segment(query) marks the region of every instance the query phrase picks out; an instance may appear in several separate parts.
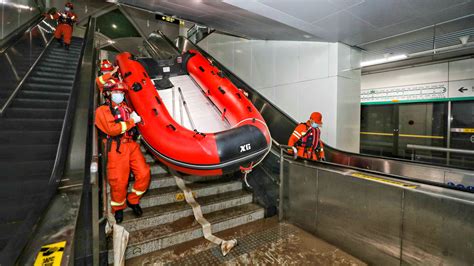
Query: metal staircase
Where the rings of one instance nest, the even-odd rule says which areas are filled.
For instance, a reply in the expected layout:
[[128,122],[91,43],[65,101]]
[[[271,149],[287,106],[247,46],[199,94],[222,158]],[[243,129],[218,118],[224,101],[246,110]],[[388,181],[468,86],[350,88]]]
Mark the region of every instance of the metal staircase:
[[[203,237],[201,228],[194,218],[191,207],[184,201],[184,196],[176,185],[174,177],[169,173],[149,155],[146,155],[147,162],[151,165],[152,179],[149,189],[142,199],[143,217],[135,218],[129,208],[124,212],[124,220],[122,224],[130,234],[129,242],[126,252],[126,259],[142,256],[146,256],[150,253]],[[218,232],[259,220],[264,218],[264,209],[253,203],[253,197],[251,193],[244,191],[240,180],[234,180],[223,177],[207,177],[189,176],[184,178],[195,194],[196,199],[201,206],[204,215],[212,225],[213,232]],[[109,251],[108,257],[109,263],[113,262],[112,241],[108,243]]]

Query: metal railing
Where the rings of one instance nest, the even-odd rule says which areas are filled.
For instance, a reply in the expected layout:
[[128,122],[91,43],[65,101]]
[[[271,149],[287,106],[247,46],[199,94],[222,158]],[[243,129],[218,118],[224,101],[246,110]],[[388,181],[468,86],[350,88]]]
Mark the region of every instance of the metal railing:
[[461,149],[447,148],[439,147],[427,146],[421,145],[407,144],[407,148],[412,150],[411,151],[411,158],[412,162],[417,160],[416,152],[417,150],[424,151],[446,152],[446,157],[441,159],[446,159],[446,164],[449,166],[454,159],[450,157],[452,153],[468,155],[474,155],[474,150],[467,150]]

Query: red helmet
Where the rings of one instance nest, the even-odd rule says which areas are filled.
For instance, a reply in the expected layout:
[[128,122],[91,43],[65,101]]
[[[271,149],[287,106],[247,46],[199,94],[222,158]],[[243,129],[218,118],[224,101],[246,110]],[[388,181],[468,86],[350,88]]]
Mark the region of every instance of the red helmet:
[[111,78],[104,84],[103,93],[107,93],[114,91],[120,91],[124,92],[124,93],[128,91],[128,89],[125,83],[124,83],[118,79],[114,78]]
[[71,9],[73,9],[73,4],[70,2],[66,2],[65,7],[67,7]]
[[105,71],[111,71],[113,70],[113,66],[111,62],[109,60],[105,59],[101,61],[100,70],[100,71],[104,72]]
[[322,114],[318,112],[313,112],[310,117],[310,119],[314,121],[316,123],[321,125],[322,123],[323,125],[322,118]]

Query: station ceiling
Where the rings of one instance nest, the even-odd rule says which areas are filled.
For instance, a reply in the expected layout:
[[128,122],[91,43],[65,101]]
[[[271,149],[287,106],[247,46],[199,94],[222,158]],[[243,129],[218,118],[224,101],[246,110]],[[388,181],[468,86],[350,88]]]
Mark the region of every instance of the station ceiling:
[[[379,57],[385,53],[411,53],[435,48],[438,35],[442,37],[443,45],[449,45],[453,43],[459,43],[458,35],[470,34],[469,28],[474,30],[474,0],[120,0],[117,2],[153,11],[171,15],[216,29],[220,31],[252,39],[317,41],[340,42],[360,48],[367,53],[363,56],[368,60]],[[469,41],[474,41],[473,33]],[[449,42],[444,40],[449,37]]]

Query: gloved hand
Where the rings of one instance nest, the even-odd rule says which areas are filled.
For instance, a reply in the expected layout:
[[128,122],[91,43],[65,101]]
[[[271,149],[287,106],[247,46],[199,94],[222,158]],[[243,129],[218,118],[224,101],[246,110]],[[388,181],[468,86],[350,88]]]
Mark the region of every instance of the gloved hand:
[[130,114],[130,117],[134,120],[135,124],[136,124],[142,121],[141,117],[134,111]]
[[111,73],[114,74],[118,71],[119,67],[117,66],[115,66],[113,70],[112,69]]

